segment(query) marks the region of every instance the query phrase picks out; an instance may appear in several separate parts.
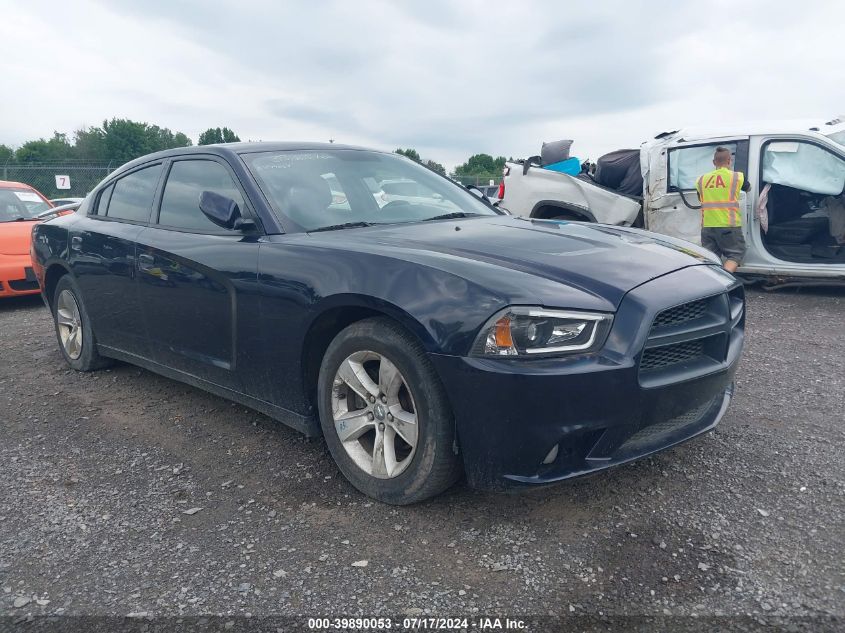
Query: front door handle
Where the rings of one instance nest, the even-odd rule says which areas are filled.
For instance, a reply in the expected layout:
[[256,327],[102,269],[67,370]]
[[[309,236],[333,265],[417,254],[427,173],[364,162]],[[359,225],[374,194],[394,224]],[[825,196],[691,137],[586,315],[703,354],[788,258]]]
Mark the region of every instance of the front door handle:
[[71,238],[71,250],[77,251],[81,250],[82,241],[82,237],[77,235]]

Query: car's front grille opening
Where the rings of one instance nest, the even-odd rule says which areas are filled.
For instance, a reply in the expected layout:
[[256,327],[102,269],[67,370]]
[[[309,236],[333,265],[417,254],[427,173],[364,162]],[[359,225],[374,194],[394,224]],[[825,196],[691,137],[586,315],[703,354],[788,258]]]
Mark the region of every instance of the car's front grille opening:
[[626,454],[633,454],[648,450],[653,447],[664,443],[672,436],[685,429],[693,430],[723,397],[721,393],[719,395],[697,407],[671,419],[644,427],[625,441],[616,451],[616,456],[622,456]]
[[8,282],[9,287],[13,290],[20,291],[33,290],[37,290],[39,286],[37,281],[23,280],[12,280]]
[[708,306],[708,299],[700,299],[664,310],[658,314],[653,323],[652,328],[669,326],[694,320],[704,315]]
[[723,293],[694,299],[659,311],[652,321],[639,363],[639,381],[643,387],[655,387],[689,379],[716,371],[725,361],[734,338],[734,330],[741,328],[744,321],[744,301],[742,286],[737,286]]
[[640,371],[650,371],[689,361],[700,357],[704,355],[704,343],[701,339],[670,345],[646,349],[643,354],[640,364]]

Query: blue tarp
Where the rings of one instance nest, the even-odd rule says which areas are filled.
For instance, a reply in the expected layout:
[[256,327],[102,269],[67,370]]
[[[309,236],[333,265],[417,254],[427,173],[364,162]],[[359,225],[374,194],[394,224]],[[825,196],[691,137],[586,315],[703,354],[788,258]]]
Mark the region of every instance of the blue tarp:
[[579,174],[581,170],[581,162],[579,158],[575,157],[571,157],[566,160],[544,166],[544,169],[555,171],[575,176]]

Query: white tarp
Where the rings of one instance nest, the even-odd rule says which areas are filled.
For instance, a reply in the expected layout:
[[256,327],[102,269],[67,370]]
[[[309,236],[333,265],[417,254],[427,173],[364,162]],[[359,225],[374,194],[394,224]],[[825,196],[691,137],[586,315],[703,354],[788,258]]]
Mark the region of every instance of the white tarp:
[[778,184],[818,194],[839,195],[845,187],[845,161],[828,151],[810,143],[787,141],[771,142],[766,146],[763,156],[763,182]]

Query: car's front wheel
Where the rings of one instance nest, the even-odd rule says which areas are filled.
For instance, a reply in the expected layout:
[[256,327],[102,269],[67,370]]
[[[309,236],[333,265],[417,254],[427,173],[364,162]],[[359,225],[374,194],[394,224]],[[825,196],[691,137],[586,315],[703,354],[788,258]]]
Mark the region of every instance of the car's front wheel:
[[101,357],[97,350],[96,342],[90,320],[82,302],[78,286],[68,274],[59,279],[55,288],[52,305],[56,332],[61,351],[69,365],[78,371],[89,371],[110,365],[111,360]]
[[451,486],[461,474],[452,412],[440,380],[420,344],[394,322],[385,318],[373,318],[354,323],[339,333],[329,346],[322,363],[318,383],[320,421],[328,447],[341,471],[354,486],[366,494],[386,503],[409,504],[434,496]]

